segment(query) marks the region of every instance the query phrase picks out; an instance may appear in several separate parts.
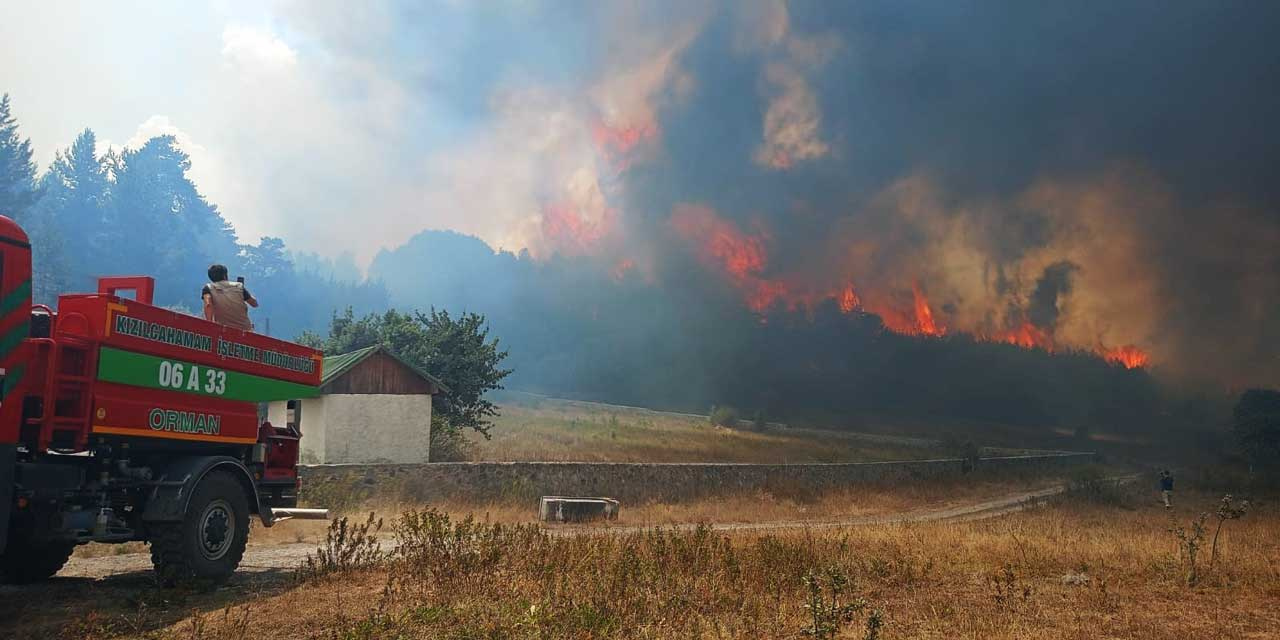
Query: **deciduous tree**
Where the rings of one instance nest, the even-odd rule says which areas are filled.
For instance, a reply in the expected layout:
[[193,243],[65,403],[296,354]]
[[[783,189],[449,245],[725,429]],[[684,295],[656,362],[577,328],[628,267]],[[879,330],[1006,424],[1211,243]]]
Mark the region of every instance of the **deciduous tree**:
[[435,410],[451,429],[472,429],[487,436],[491,417],[498,415],[498,407],[484,396],[489,391],[502,388],[501,382],[512,370],[500,367],[508,352],[502,349],[498,338],[490,338],[484,315],[465,313],[454,316],[445,311],[432,309],[428,312],[403,313],[393,309],[380,314],[371,314],[357,318],[349,307],[343,314],[333,314],[328,337],[323,337],[310,333],[304,334],[298,341],[323,349],[330,354],[339,354],[378,344],[385,345],[396,354],[440,379],[449,389]]

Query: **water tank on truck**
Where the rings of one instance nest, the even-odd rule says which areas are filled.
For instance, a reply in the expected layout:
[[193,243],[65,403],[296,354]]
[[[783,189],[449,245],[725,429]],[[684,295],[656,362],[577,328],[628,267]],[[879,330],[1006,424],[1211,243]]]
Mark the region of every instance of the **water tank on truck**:
[[58,572],[77,544],[147,541],[158,577],[163,584],[186,582],[216,584],[233,574],[244,552],[251,517],[268,527],[285,518],[327,518],[325,510],[297,508],[299,440],[305,428],[302,424],[273,425],[259,419],[259,403],[315,397],[321,377],[322,354],[317,350],[154,306],[154,279],[144,276],[101,278],[96,293],[61,295],[55,308],[31,303],[31,244],[18,224],[0,215],[0,578],[15,584],[43,579]]

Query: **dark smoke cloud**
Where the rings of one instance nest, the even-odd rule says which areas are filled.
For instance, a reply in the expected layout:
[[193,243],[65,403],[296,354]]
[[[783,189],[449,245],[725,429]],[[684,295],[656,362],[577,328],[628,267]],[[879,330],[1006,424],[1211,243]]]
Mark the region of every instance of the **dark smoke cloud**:
[[[535,231],[485,237],[523,238],[536,256],[606,273],[625,258],[638,281],[660,293],[647,300],[688,340],[723,341],[726,354],[741,346],[713,328],[746,313],[736,285],[695,255],[699,248],[672,230],[670,214],[682,205],[705,207],[768,247],[768,260],[753,277],[829,292],[852,283],[864,299],[909,306],[916,281],[945,326],[982,335],[1008,328],[1022,315],[1069,348],[1134,345],[1150,350],[1160,370],[1210,376],[1227,385],[1279,383],[1280,269],[1274,249],[1280,222],[1280,157],[1274,114],[1280,112],[1280,49],[1272,44],[1280,5],[1257,3],[1146,2],[1078,3],[872,1],[836,3],[815,0],[784,3],[593,5],[584,15],[566,16],[560,3],[525,3],[517,13],[462,8],[479,31],[514,32],[522,22],[539,30],[536,38],[485,39],[493,50],[458,45],[459,61],[476,60],[477,74],[426,75],[459,92],[459,109],[474,110],[475,137],[460,140],[457,166],[476,167],[483,178],[450,174],[450,183],[483,185],[465,194],[425,200],[452,210],[485,203],[470,214]],[[547,237],[538,209],[550,203],[579,215],[596,249]],[[604,153],[590,131],[601,122],[636,133],[634,149]],[[409,11],[396,30],[410,52],[425,20]],[[531,158],[528,166],[492,161],[505,153]],[[372,273],[394,280],[384,257]],[[407,244],[396,269],[410,269]],[[510,93],[511,86],[539,88],[535,93]],[[404,303],[433,302],[405,293]]]
[[1071,291],[1071,276],[1079,267],[1069,261],[1061,261],[1048,266],[1037,281],[1028,305],[1027,314],[1029,320],[1038,327],[1052,331],[1056,325],[1060,312],[1060,299]]
[[[684,61],[700,87],[691,103],[663,114],[668,162],[630,177],[644,211],[661,220],[678,201],[700,201],[739,221],[764,219],[773,233],[772,269],[823,278],[853,241],[875,243],[875,257],[861,275],[902,289],[913,272],[945,296],[937,305],[962,309],[982,296],[1031,298],[1028,312],[1038,326],[1056,326],[1060,299],[1074,272],[1078,302],[1064,334],[1078,346],[1129,341],[1154,350],[1167,369],[1210,371],[1233,384],[1280,381],[1275,342],[1266,335],[1275,324],[1280,275],[1273,252],[1231,238],[1245,232],[1273,238],[1280,221],[1280,182],[1273,173],[1280,156],[1273,113],[1280,104],[1280,50],[1268,43],[1280,9],[1270,5],[1137,2],[1089,6],[1018,3],[787,3],[789,38],[827,38],[835,43],[822,66],[792,65],[818,98],[824,155],[779,172],[751,161],[771,99],[765,68],[788,56],[785,43],[743,53],[734,47],[736,15],[718,15],[690,48]],[[884,194],[910,175],[927,182],[936,212],[909,212],[900,200],[884,211]],[[951,282],[965,269],[989,273],[981,287]],[[1229,228],[1210,228],[1224,208],[1233,211]],[[1181,354],[1218,351],[1210,360],[1184,360]],[[960,248],[980,254],[953,263]],[[831,249],[832,231],[851,228]],[[1046,271],[1067,261],[1079,269]],[[1051,283],[1036,282],[1043,271]]]

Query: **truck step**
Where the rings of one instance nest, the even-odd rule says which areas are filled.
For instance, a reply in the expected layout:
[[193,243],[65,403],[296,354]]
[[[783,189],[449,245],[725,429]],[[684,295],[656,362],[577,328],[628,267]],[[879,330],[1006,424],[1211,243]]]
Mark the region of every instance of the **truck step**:
[[273,521],[279,522],[283,520],[292,519],[325,520],[329,518],[329,509],[284,508],[271,508]]

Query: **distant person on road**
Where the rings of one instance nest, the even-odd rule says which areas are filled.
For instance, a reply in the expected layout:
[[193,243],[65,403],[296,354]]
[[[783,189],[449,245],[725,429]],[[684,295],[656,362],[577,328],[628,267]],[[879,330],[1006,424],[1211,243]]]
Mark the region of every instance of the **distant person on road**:
[[202,294],[204,316],[206,320],[251,332],[254,327],[248,315],[248,307],[258,308],[258,302],[245,287],[242,280],[234,282],[228,281],[228,268],[220,263],[209,266],[208,275],[210,282],[203,287]]
[[1171,496],[1174,486],[1173,478],[1169,470],[1166,469],[1161,471],[1159,476],[1160,488],[1164,505],[1166,509],[1171,508]]

